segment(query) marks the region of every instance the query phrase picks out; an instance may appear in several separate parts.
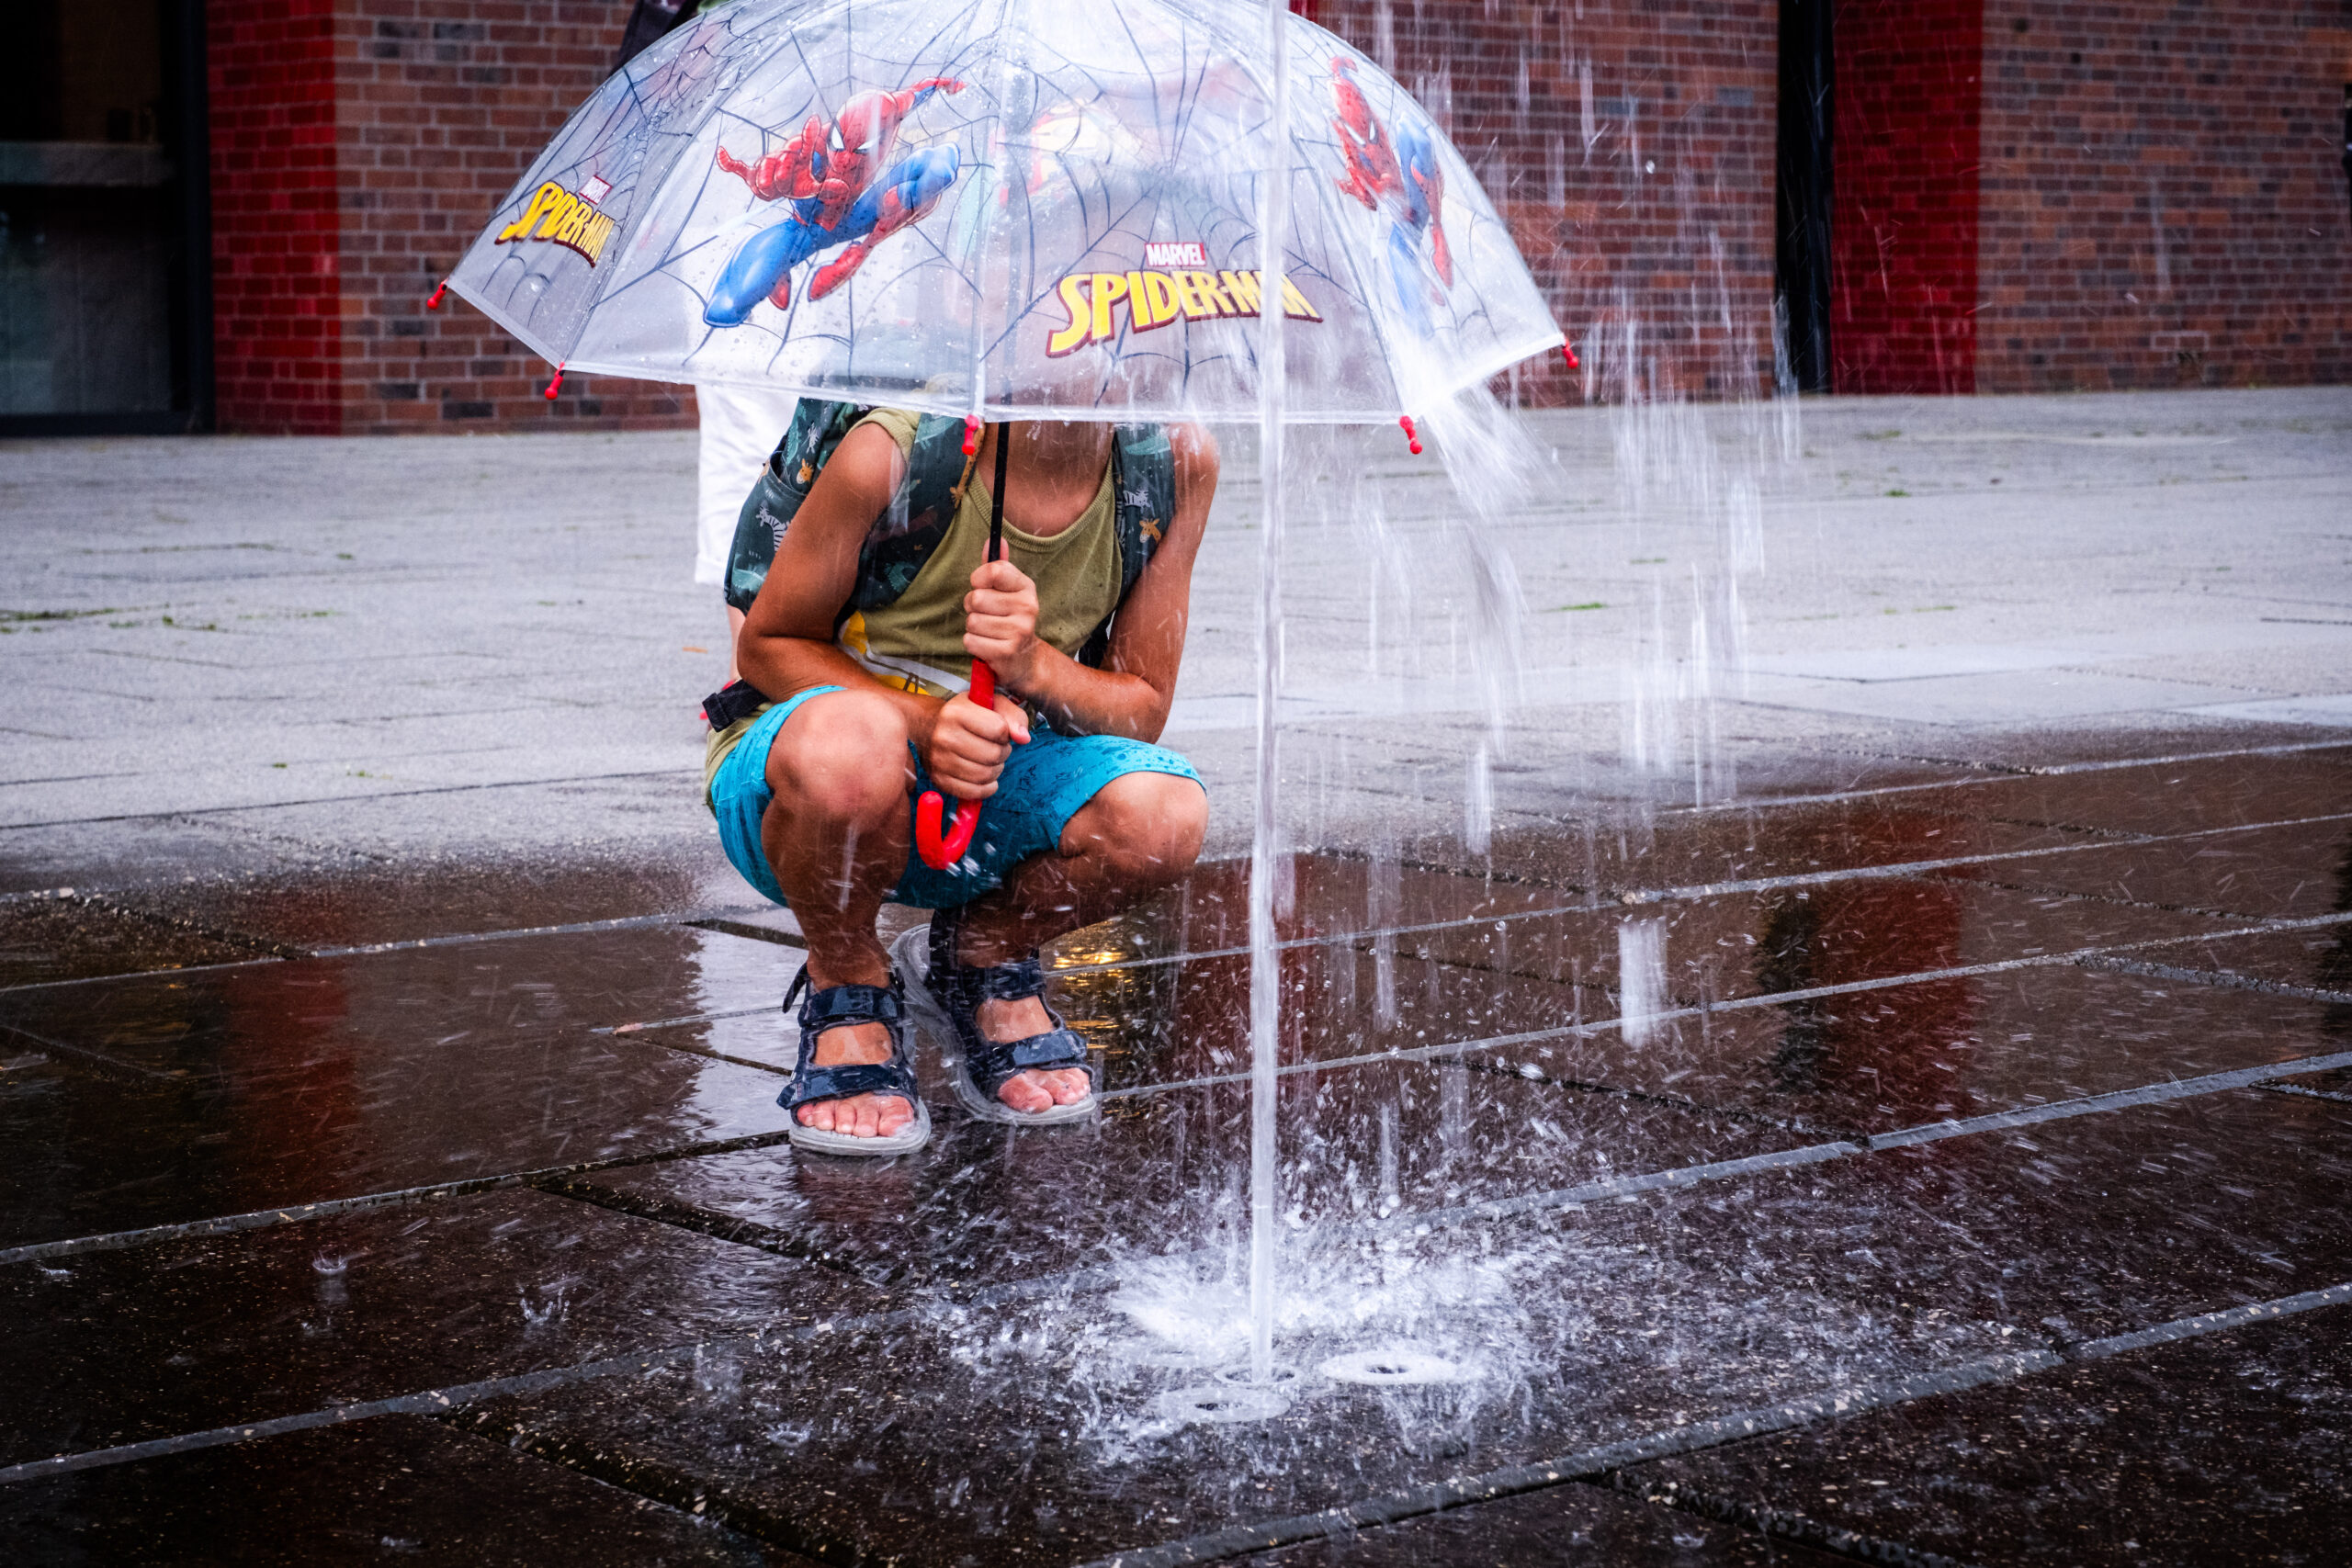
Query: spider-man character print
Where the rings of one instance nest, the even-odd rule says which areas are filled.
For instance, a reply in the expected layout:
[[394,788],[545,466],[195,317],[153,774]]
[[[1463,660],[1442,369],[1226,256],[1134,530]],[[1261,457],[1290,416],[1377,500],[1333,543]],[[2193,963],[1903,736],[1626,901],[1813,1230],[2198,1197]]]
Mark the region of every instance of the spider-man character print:
[[743,240],[716,284],[703,319],[716,328],[741,325],[763,298],[783,310],[791,304],[793,268],[837,244],[849,247],[813,272],[807,289],[809,299],[821,299],[848,280],[880,242],[925,216],[957,177],[960,158],[953,145],[930,146],[892,163],[901,124],[935,93],[958,93],[964,83],[935,77],[899,91],[869,91],[846,100],[831,124],[814,114],[784,148],[747,164],[719,146],[715,158],[719,168],[744,180],[759,200],[786,202],[786,216]]
[[1430,127],[1413,118],[1402,120],[1393,138],[1352,79],[1357,62],[1340,55],[1330,65],[1337,114],[1333,120],[1348,177],[1336,182],[1338,188],[1391,223],[1388,238],[1389,268],[1397,299],[1410,320],[1425,334],[1430,330],[1428,305],[1430,297],[1421,263],[1423,235],[1430,240],[1429,265],[1442,286],[1450,291],[1453,279],[1453,261],[1442,220],[1444,179]]

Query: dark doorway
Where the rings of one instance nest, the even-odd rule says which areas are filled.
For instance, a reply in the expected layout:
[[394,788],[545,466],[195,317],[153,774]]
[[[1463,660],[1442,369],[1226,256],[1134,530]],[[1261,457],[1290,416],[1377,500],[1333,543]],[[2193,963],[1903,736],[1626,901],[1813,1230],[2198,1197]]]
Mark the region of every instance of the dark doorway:
[[1833,0],[1780,0],[1780,25],[1776,261],[1777,292],[1784,316],[1787,373],[1800,391],[1826,391],[1831,386],[1831,233],[1834,59]]
[[189,430],[209,424],[209,310],[201,0],[142,0],[115,6],[77,0],[0,0],[0,435]]

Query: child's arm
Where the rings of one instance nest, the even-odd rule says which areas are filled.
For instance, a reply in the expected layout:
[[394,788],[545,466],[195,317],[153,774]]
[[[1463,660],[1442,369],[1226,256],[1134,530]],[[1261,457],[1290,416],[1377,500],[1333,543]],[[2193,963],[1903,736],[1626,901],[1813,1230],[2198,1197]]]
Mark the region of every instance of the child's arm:
[[736,653],[741,676],[772,701],[820,684],[880,691],[899,708],[927,770],[945,792],[960,798],[991,795],[1011,745],[1028,739],[1027,718],[1016,704],[1001,698],[992,713],[966,701],[951,703],[887,686],[834,644],[835,620],[855,587],[859,553],[874,519],[887,508],[901,479],[904,461],[888,433],[870,424],[852,431],[829,460],[777,546],[775,556],[737,639]]

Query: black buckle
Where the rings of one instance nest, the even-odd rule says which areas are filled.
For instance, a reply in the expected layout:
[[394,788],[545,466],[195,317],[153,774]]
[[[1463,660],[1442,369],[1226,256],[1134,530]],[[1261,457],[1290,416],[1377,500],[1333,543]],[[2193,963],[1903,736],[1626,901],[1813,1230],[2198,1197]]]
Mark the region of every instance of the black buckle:
[[720,690],[707,696],[703,701],[702,711],[707,722],[712,729],[718,730],[752,716],[769,702],[768,698],[747,682],[738,679]]

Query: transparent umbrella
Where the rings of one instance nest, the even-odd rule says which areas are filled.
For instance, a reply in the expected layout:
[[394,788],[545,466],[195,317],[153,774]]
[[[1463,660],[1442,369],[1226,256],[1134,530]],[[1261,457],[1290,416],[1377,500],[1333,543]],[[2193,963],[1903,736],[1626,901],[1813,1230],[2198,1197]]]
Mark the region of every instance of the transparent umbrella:
[[599,88],[537,161],[452,273],[448,285],[560,367],[663,381],[745,384],[962,417],[1256,418],[1261,407],[1255,320],[1266,293],[1259,232],[1271,170],[1286,185],[1282,264],[1289,420],[1364,422],[1405,416],[1563,341],[1504,226],[1457,152],[1401,89],[1368,60],[1305,18],[1287,17],[1288,130],[1275,136],[1275,48],[1261,7],[1246,0],[1008,0],[944,6],[929,0],[739,0],[673,33]]

